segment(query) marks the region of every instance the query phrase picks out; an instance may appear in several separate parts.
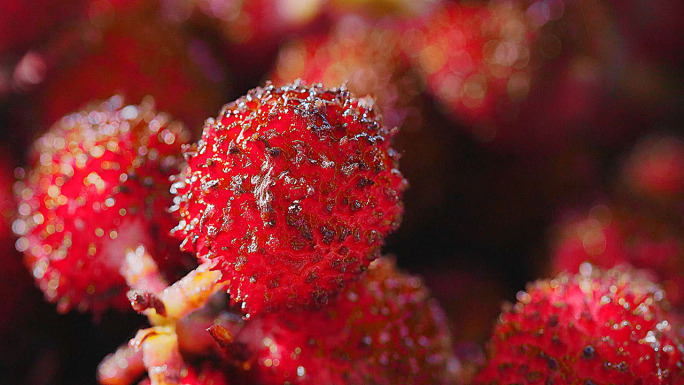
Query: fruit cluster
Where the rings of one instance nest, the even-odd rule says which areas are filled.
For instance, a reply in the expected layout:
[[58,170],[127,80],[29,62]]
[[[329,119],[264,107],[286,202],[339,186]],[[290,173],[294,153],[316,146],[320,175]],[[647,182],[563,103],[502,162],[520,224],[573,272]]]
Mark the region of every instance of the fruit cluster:
[[[684,126],[684,62],[679,51],[684,6],[653,0],[649,11],[635,1],[513,0],[91,0],[23,2],[0,0],[0,146],[6,155],[0,163],[0,345],[0,384],[190,385],[513,384],[684,384],[684,140],[677,128]],[[498,316],[502,299],[515,300]]]

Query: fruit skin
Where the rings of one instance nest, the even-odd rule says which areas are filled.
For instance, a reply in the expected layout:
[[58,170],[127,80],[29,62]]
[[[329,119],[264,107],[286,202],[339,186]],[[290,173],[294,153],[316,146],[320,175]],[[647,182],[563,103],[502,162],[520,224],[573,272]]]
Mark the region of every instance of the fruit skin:
[[528,286],[527,291],[518,293],[518,303],[502,313],[496,326],[489,347],[489,362],[475,379],[475,384],[660,384],[684,384],[682,347],[671,324],[667,322],[662,290],[656,285],[623,271],[613,270],[599,272],[587,264],[582,267],[582,274],[574,276],[562,274],[554,279],[538,281]]
[[443,312],[435,300],[431,298],[421,279],[399,272],[393,259],[382,257],[372,263],[367,272],[332,303],[321,310],[265,314],[249,320],[235,338],[235,344],[243,347],[254,357],[246,365],[251,368],[246,371],[247,383],[270,384],[334,384],[453,384],[455,380],[455,365],[450,335]]
[[92,310],[96,315],[109,307],[129,310],[130,306],[125,296],[126,286],[120,272],[126,248],[142,245],[153,255],[163,271],[172,275],[176,269],[187,267],[187,256],[178,251],[178,242],[167,235],[177,221],[167,212],[171,202],[169,176],[179,172],[182,161],[181,147],[189,138],[189,134],[180,123],[174,122],[166,115],[155,111],[152,100],[147,98],[141,105],[124,106],[122,97],[115,96],[105,102],[95,103],[84,110],[64,117],[36,142],[32,150],[33,159],[25,177],[14,186],[19,201],[19,217],[12,227],[21,238],[17,241],[17,250],[24,252],[26,263],[49,301],[58,303],[58,310],[64,312],[76,306],[81,311]]
[[187,153],[189,166],[174,185],[180,198],[176,207],[182,219],[174,232],[183,240],[183,249],[194,251],[201,260],[210,260],[231,282],[229,292],[234,300],[242,302],[247,313],[284,308],[319,306],[357,277],[378,255],[386,234],[398,227],[403,209],[401,195],[407,185],[397,168],[398,154],[389,146],[393,131],[384,127],[371,99],[354,99],[346,89],[326,89],[320,85],[308,86],[297,83],[281,87],[270,85],[252,90],[245,96],[225,106],[217,119],[208,119],[202,138],[196,147]]
[[310,84],[320,82],[324,84],[345,84],[351,92],[357,95],[369,95],[373,97],[382,111],[385,124],[390,127],[401,126],[407,115],[417,114],[416,107],[418,100],[418,79],[409,71],[408,66],[402,59],[400,53],[400,44],[402,37],[398,27],[399,23],[390,20],[373,23],[357,17],[348,16],[337,21],[327,34],[313,34],[301,39],[293,40],[283,45],[279,52],[278,58],[271,79],[275,85],[285,84],[300,79]]

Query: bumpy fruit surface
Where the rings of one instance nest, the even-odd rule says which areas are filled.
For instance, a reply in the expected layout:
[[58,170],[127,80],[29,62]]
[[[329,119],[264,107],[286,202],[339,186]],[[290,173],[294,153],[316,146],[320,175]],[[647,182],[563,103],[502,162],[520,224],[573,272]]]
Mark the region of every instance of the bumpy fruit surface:
[[400,47],[401,35],[395,25],[389,22],[373,24],[359,18],[347,17],[337,21],[332,31],[324,35],[314,35],[287,43],[280,51],[272,79],[275,84],[285,84],[301,78],[306,83],[345,84],[355,95],[371,95],[381,108],[385,123],[391,127],[400,125],[412,106],[415,106],[417,80],[407,74],[407,66],[400,58]]
[[489,362],[475,380],[476,384],[684,384],[682,348],[662,306],[663,292],[655,285],[624,272],[613,270],[598,272],[586,264],[581,275],[573,276],[561,275],[552,280],[539,281],[530,285],[527,291],[518,293],[518,303],[501,315],[490,344]]
[[66,116],[35,142],[33,150],[33,160],[26,177],[14,187],[20,201],[18,208],[20,218],[13,224],[14,231],[21,236],[16,247],[25,254],[25,260],[48,299],[57,303],[61,312],[76,306],[81,310],[90,309],[97,313],[110,306],[121,309],[129,309],[124,278],[119,273],[126,249],[142,245],[155,257],[163,271],[170,271],[183,265],[184,257],[178,250],[178,242],[167,235],[177,221],[167,212],[171,202],[169,176],[178,173],[182,162],[181,145],[190,138],[182,125],[155,111],[150,100],[138,105],[124,105],[121,97],[116,96],[103,103],[93,105],[81,112]]
[[250,368],[246,373],[249,383],[269,384],[379,384],[454,384],[455,359],[451,349],[450,336],[442,310],[428,292],[419,278],[399,272],[391,258],[381,258],[372,263],[366,274],[332,303],[321,310],[267,314],[248,321],[236,337],[235,343],[246,348],[252,359],[248,364]]
[[279,88],[270,85],[252,90],[245,96],[225,106],[217,119],[208,119],[199,145],[188,153],[189,165],[175,186],[180,197],[177,207],[182,219],[175,232],[184,239],[183,248],[196,252],[200,259],[213,261],[230,281],[230,293],[233,299],[242,302],[248,313],[258,312],[264,305],[269,310],[286,307],[316,306],[327,302],[328,298],[358,276],[379,254],[385,235],[398,227],[403,209],[401,198],[406,183],[397,168],[397,154],[389,147],[393,131],[384,127],[371,99],[354,99],[346,89],[326,89],[319,85],[306,86],[297,83]]

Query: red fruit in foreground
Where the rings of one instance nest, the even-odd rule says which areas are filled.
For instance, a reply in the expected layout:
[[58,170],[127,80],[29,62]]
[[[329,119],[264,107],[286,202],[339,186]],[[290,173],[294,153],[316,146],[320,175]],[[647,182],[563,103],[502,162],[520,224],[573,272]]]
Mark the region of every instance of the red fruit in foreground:
[[684,384],[682,349],[662,304],[663,292],[655,285],[620,271],[592,272],[589,264],[584,274],[573,276],[561,275],[554,279],[539,281],[528,286],[527,292],[520,292],[517,297],[519,302],[501,315],[489,346],[489,362],[475,380],[476,384]]
[[183,265],[185,258],[178,250],[178,243],[167,235],[176,222],[168,212],[171,201],[169,176],[178,172],[182,161],[180,147],[190,137],[180,123],[172,122],[167,115],[157,113],[149,101],[136,105],[123,106],[123,98],[116,96],[103,103],[93,105],[81,112],[66,116],[35,142],[33,150],[33,160],[25,179],[17,183],[15,191],[20,201],[18,211],[20,216],[12,227],[20,237],[16,248],[25,253],[25,261],[49,301],[58,302],[59,311],[66,311],[76,306],[81,310],[88,309],[98,313],[110,306],[120,309],[131,309],[125,294],[127,288],[124,279],[119,273],[126,249],[143,245],[156,259],[162,270],[168,272]]
[[386,234],[398,227],[403,209],[401,198],[406,183],[397,168],[397,154],[389,147],[393,131],[384,127],[371,99],[356,99],[345,89],[326,89],[319,85],[307,86],[296,83],[279,88],[270,85],[252,90],[245,96],[225,106],[217,119],[208,120],[198,146],[188,153],[188,167],[175,186],[180,197],[177,208],[182,219],[175,232],[182,238],[185,249],[194,251],[200,259],[211,260],[230,282],[229,292],[234,300],[242,302],[247,313],[256,313],[263,307],[270,310],[286,307],[313,306],[326,303],[329,296],[339,291],[358,276],[378,256]]
[[[248,321],[235,338],[236,345],[244,347],[252,358],[247,365],[252,367],[245,373],[250,383],[268,384],[327,384],[331,385],[354,384],[454,384],[456,364],[451,347],[451,340],[444,315],[419,278],[398,272],[393,259],[381,258],[372,263],[366,274],[332,303],[320,310],[266,314]],[[234,345],[228,345],[228,353]]]

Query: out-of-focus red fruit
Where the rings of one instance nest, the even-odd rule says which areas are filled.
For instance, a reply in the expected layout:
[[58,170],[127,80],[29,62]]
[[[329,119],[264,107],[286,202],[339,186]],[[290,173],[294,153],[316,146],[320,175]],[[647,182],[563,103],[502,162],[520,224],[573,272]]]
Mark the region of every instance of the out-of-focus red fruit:
[[526,292],[517,293],[518,303],[502,313],[493,333],[489,348],[489,362],[475,379],[475,384],[524,384],[543,383],[566,384],[680,384],[684,380],[682,347],[663,307],[663,291],[656,285],[628,273],[615,270],[600,273],[587,264],[580,275],[570,276],[563,274],[554,279],[539,281],[529,285]]
[[650,137],[642,140],[632,151],[623,168],[623,178],[627,185],[634,191],[645,198],[658,201],[675,199],[684,195],[684,142],[675,137]]
[[285,84],[300,79],[307,83],[344,84],[356,95],[370,95],[375,99],[381,109],[385,123],[390,127],[399,126],[410,111],[415,108],[418,89],[417,81],[408,73],[408,68],[401,60],[399,47],[401,38],[398,28],[390,23],[372,24],[357,17],[347,17],[338,21],[333,30],[325,35],[316,35],[306,38],[289,42],[280,50],[272,80],[276,85]]
[[554,236],[552,257],[554,274],[562,272],[577,273],[581,264],[585,262],[589,262],[601,268],[611,268],[621,264],[630,263],[629,253],[626,249],[625,235],[620,227],[612,217],[612,210],[604,205],[596,205],[588,214],[570,213],[566,214],[555,226],[557,230]]
[[676,307],[681,306],[684,299],[684,278],[680,275],[684,268],[684,238],[679,230],[667,223],[629,209],[614,206],[596,205],[587,214],[573,213],[567,215],[557,223],[552,246],[552,273],[562,272],[577,273],[584,262],[589,262],[601,268],[611,268],[619,265],[628,264],[647,272],[652,280],[664,287],[667,291],[669,301]]
[[106,98],[115,93],[121,94],[129,100],[139,100],[148,95],[153,96],[159,108],[168,112],[192,128],[201,127],[205,117],[220,107],[223,96],[220,85],[223,75],[217,66],[206,66],[213,58],[202,42],[183,35],[179,29],[156,18],[146,17],[147,13],[130,11],[120,13],[106,12],[91,19],[52,42],[43,50],[48,67],[44,80],[35,96],[43,125],[50,125],[66,114],[78,109],[91,100]]
[[363,278],[352,285],[332,303],[320,310],[266,314],[247,321],[242,329],[235,337],[234,343],[226,345],[227,354],[234,354],[233,348],[242,348],[250,358],[244,365],[249,383],[270,384],[395,384],[453,384],[455,379],[457,364],[453,355],[450,336],[443,313],[418,277],[407,275],[398,271],[393,260],[381,257],[373,263]]
[[612,8],[620,33],[624,38],[629,51],[634,58],[648,58],[657,62],[673,65],[681,65],[684,61],[684,55],[681,48],[684,44],[684,38],[681,32],[684,27],[684,8],[680,2],[665,0],[657,0],[647,4],[633,0],[622,1],[608,0],[609,4]]
[[186,256],[178,251],[178,242],[167,235],[177,221],[167,211],[172,202],[169,177],[180,171],[181,147],[190,136],[180,123],[171,121],[167,115],[156,112],[150,99],[139,105],[124,105],[122,97],[116,96],[103,103],[96,103],[84,110],[64,117],[36,142],[33,148],[31,164],[24,178],[17,183],[14,190],[20,202],[18,208],[19,219],[14,222],[13,229],[19,237],[16,248],[24,253],[26,263],[49,301],[58,303],[58,310],[65,311],[77,306],[79,310],[91,310],[97,314],[108,308],[130,309],[125,293],[127,289],[124,278],[120,275],[126,249],[142,245],[153,255],[163,271],[171,274],[177,268],[185,268]]
[[404,33],[404,47],[405,53],[423,77],[429,91],[450,115],[458,120],[468,123],[480,123],[488,120],[500,113],[502,109],[509,109],[510,105],[526,98],[530,87],[531,75],[530,59],[537,33],[531,24],[525,11],[513,2],[494,2],[485,6],[466,6],[454,3],[447,3],[409,27]]
[[242,303],[247,313],[283,308],[319,306],[357,277],[379,254],[386,235],[399,226],[403,209],[401,198],[406,183],[397,168],[397,154],[390,146],[393,131],[384,126],[371,98],[356,99],[345,89],[326,89],[319,85],[309,86],[297,83],[278,88],[270,85],[252,90],[245,96],[225,106],[217,118],[208,120],[200,143],[187,152],[189,165],[174,186],[179,196],[176,207],[182,220],[175,230],[185,249],[195,252],[201,260],[211,260],[230,282],[230,293],[233,299]]
[[51,30],[70,17],[74,17],[83,0],[72,1],[46,0],[27,1],[3,0],[0,3],[0,11],[3,15],[0,19],[0,57],[13,53],[19,53],[47,35]]

